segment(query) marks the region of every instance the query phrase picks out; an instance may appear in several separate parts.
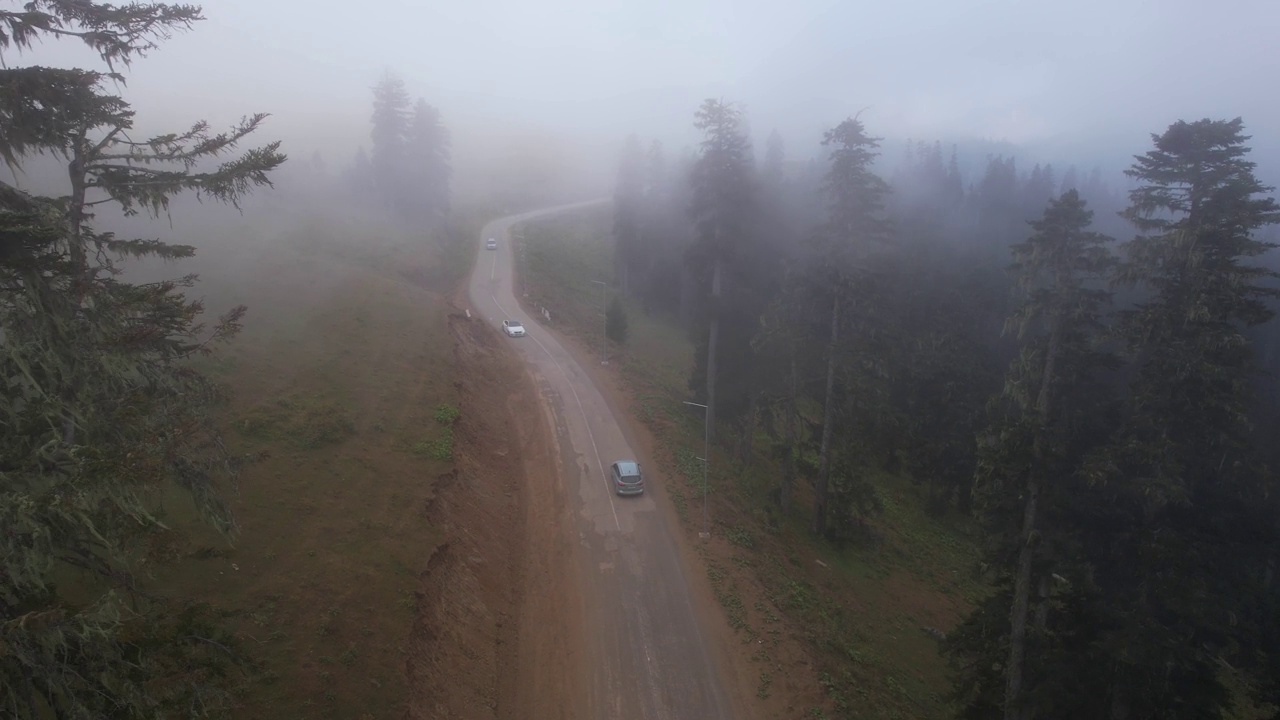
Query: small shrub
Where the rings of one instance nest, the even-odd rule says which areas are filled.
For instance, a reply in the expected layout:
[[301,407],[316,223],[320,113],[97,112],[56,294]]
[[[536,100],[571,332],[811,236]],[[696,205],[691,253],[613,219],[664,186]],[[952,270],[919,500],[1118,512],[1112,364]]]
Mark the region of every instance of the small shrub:
[[878,532],[868,523],[869,518],[883,513],[885,509],[883,498],[867,478],[865,469],[855,467],[839,461],[832,469],[829,499],[827,510],[827,538],[838,544],[861,543],[878,546],[882,539]]
[[357,658],[355,650],[355,645],[351,644],[339,657],[339,661],[345,666],[349,667],[354,664]]
[[432,440],[425,440],[413,446],[412,452],[417,455],[425,456],[438,461],[451,461],[453,457],[453,433],[451,427],[446,426],[440,438]]
[[730,543],[745,549],[750,549],[754,548],[754,540],[750,532],[744,528],[734,527],[728,529],[725,534]]
[[683,523],[688,520],[688,502],[684,494],[679,488],[672,486],[667,489],[668,494],[675,506],[678,516]]
[[677,469],[690,485],[694,485],[701,493],[704,475],[704,465],[695,452],[686,448],[681,448],[676,451],[676,461]]
[[437,423],[446,427],[451,426],[460,418],[460,409],[447,404],[439,404],[436,409],[434,417]]

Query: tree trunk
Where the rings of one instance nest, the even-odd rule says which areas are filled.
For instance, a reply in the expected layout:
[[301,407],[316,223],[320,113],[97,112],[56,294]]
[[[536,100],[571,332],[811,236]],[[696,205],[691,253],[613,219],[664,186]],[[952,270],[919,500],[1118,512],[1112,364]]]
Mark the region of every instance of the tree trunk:
[[1027,620],[1033,560],[1035,553],[1036,516],[1044,461],[1044,438],[1051,412],[1051,387],[1054,381],[1057,356],[1060,350],[1060,323],[1055,321],[1050,333],[1040,388],[1036,401],[1036,418],[1039,424],[1033,444],[1033,466],[1029,472],[1018,560],[1011,614],[1010,645],[1007,669],[1004,720],[1030,720],[1030,716],[1024,708],[1023,687]]
[[[81,128],[74,140],[74,149],[68,168],[71,192],[67,208],[70,235],[69,248],[75,274],[73,290],[81,307],[89,290],[93,274],[89,266],[86,247],[82,238],[83,224],[86,219],[85,206],[87,189],[85,159],[87,129]],[[64,442],[68,445],[75,445],[76,427],[71,408],[77,405],[79,382],[73,381],[69,386],[64,397],[68,409],[63,421]],[[68,374],[74,376],[74,372]]]
[[1043,633],[1047,627],[1048,612],[1049,608],[1050,584],[1050,577],[1046,574],[1042,574],[1039,579],[1038,588],[1038,597],[1034,615],[1035,627],[1038,633]]
[[785,418],[786,428],[785,441],[787,446],[784,458],[784,464],[779,496],[780,507],[785,511],[789,509],[791,500],[796,468],[797,422],[797,363],[794,344],[790,350],[790,367],[789,388]]
[[1033,471],[1028,483],[1017,569],[1014,586],[1014,595],[1011,614],[1010,649],[1007,672],[1004,716],[1005,720],[1023,720],[1022,693],[1026,632],[1033,554],[1033,538],[1039,492],[1038,472]]
[[757,426],[758,398],[757,385],[753,382],[748,392],[748,407],[745,418],[743,434],[739,448],[739,462],[744,467],[750,467],[753,456],[755,435]]
[[718,257],[715,261],[712,277],[711,300],[711,312],[706,377],[707,393],[706,426],[708,441],[714,437],[716,416],[716,397],[717,353],[720,318],[720,303],[722,268],[722,262]]
[[815,490],[813,532],[820,537],[825,534],[826,524],[826,509],[828,498],[828,484],[830,468],[830,453],[833,430],[835,372],[838,340],[840,301],[837,293],[833,299],[831,318],[831,330],[828,351],[828,364],[824,400],[824,412],[823,431],[821,440],[818,477],[815,483]]

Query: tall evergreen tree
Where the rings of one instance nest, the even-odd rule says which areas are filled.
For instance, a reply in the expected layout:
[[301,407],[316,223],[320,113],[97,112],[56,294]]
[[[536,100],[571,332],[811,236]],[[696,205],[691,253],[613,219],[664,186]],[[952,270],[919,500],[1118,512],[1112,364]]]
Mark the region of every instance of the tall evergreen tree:
[[709,434],[714,435],[717,415],[717,379],[720,361],[717,354],[725,308],[722,301],[726,270],[738,257],[749,232],[749,219],[755,199],[751,143],[744,129],[741,111],[732,104],[708,98],[696,112],[694,126],[704,133],[699,155],[691,170],[692,200],[689,211],[695,227],[696,241],[689,251],[692,262],[705,276],[709,288],[707,345],[703,370]]
[[791,262],[799,249],[797,241],[799,220],[794,211],[791,194],[792,188],[787,178],[785,149],[782,137],[775,129],[768,138],[765,155],[761,164],[760,176],[757,230],[763,243],[769,246],[769,253],[779,270],[787,263]]
[[774,441],[775,455],[782,461],[782,472],[778,479],[777,503],[784,512],[791,508],[795,483],[805,448],[804,423],[800,413],[802,386],[805,372],[809,367],[813,339],[821,334],[823,328],[814,326],[815,308],[811,304],[811,293],[807,292],[804,274],[791,271],[784,280],[781,292],[762,317],[761,330],[755,341],[756,351],[771,370],[764,385],[764,404],[767,414],[766,430]]
[[1243,622],[1264,592],[1264,569],[1275,557],[1274,519],[1265,515],[1272,490],[1250,446],[1248,389],[1254,365],[1245,329],[1271,319],[1267,300],[1277,297],[1273,273],[1251,260],[1275,246],[1256,238],[1257,231],[1280,220],[1280,207],[1254,175],[1241,120],[1178,121],[1153,139],[1155,147],[1137,158],[1127,174],[1137,182],[1124,216],[1140,231],[1127,245],[1117,278],[1147,291],[1150,296],[1122,316],[1121,333],[1137,363],[1127,415],[1113,445],[1094,457],[1091,478],[1103,490],[1106,508],[1090,549],[1105,606],[1103,617],[1108,710],[1112,718],[1219,717],[1231,700],[1222,684],[1220,659],[1232,652],[1247,663],[1257,640]]
[[430,224],[438,224],[450,209],[450,182],[452,174],[449,131],[443,124],[439,110],[420,98],[415,105],[407,130],[406,141],[411,183],[407,189],[414,217],[421,218]]
[[1057,186],[1052,165],[1041,167],[1038,163],[1033,169],[1026,183],[1022,189],[1023,203],[1023,211],[1028,219],[1037,217],[1041,212],[1046,202],[1052,200]]
[[1077,169],[1075,165],[1071,165],[1067,169],[1063,176],[1061,184],[1061,192],[1065,192],[1074,189],[1079,190],[1080,183],[1078,177]]
[[[128,214],[166,214],[172,196],[189,191],[234,205],[284,161],[277,142],[237,153],[239,146],[267,117],[253,114],[225,133],[213,133],[203,121],[182,132],[132,140],[134,113],[126,101],[107,90],[124,78],[115,71],[203,17],[195,6],[148,3],[121,5],[36,0],[19,11],[0,11],[0,49],[25,49],[45,38],[78,37],[105,62],[112,72],[6,65],[0,72],[0,154],[12,168],[36,153],[66,158],[69,183],[64,197],[36,197],[0,181],[0,379],[6,387],[0,410],[0,640],[0,714],[17,718],[153,717],[210,713],[228,706],[219,684],[224,649],[232,643],[195,608],[183,610],[140,591],[134,572],[148,536],[164,529],[157,515],[160,495],[173,485],[189,495],[205,516],[226,531],[234,526],[221,496],[237,465],[219,439],[209,411],[220,400],[219,388],[184,361],[237,331],[244,308],[234,309],[202,336],[197,320],[203,308],[183,295],[195,277],[148,284],[132,284],[119,278],[118,257],[188,258],[195,249],[151,239],[126,239],[95,229],[93,207],[112,203]],[[54,579],[71,567],[91,578],[72,595]]]
[[[1027,699],[1045,696],[1040,687],[1052,680],[1030,671],[1028,630],[1033,594],[1039,588],[1039,603],[1047,624],[1049,578],[1062,549],[1053,547],[1054,529],[1045,527],[1045,500],[1051,506],[1071,493],[1066,487],[1078,465],[1080,400],[1087,395],[1080,389],[1106,367],[1108,356],[1098,350],[1109,293],[1100,287],[1114,262],[1105,245],[1112,239],[1089,230],[1093,215],[1072,189],[1050,203],[1040,220],[1030,222],[1034,234],[1012,248],[1020,302],[1007,324],[1023,342],[1021,353],[1010,369],[1004,395],[1009,414],[989,433],[993,440],[984,450],[982,488],[987,500],[985,510],[992,539],[988,562],[999,569],[1000,591],[986,601],[988,605],[1009,609],[1008,636],[994,636],[1008,650],[1003,660],[1003,714],[1006,720],[1024,720],[1042,715],[1046,709]],[[994,686],[984,652],[964,680],[975,686]],[[975,717],[986,717],[981,704],[994,701],[992,695],[971,696],[969,708]],[[1037,669],[1046,667],[1045,628],[1040,628]],[[991,608],[981,608],[975,616],[992,615]],[[1091,414],[1098,408],[1085,406]]]
[[372,139],[371,162],[377,187],[385,201],[399,212],[407,214],[412,210],[405,188],[410,185],[410,164],[407,154],[409,129],[412,118],[409,97],[402,78],[388,70],[373,88]]
[[831,473],[836,403],[836,377],[842,343],[841,328],[850,324],[847,317],[853,310],[848,302],[872,280],[866,269],[867,260],[876,245],[889,237],[889,228],[884,216],[884,204],[889,188],[871,169],[880,140],[869,136],[860,120],[850,117],[824,134],[823,145],[829,149],[830,166],[826,178],[824,192],[827,203],[827,219],[817,238],[810,280],[826,297],[828,323],[825,387],[823,393],[824,414],[818,473],[815,484],[813,530],[820,535],[826,533],[828,488]]

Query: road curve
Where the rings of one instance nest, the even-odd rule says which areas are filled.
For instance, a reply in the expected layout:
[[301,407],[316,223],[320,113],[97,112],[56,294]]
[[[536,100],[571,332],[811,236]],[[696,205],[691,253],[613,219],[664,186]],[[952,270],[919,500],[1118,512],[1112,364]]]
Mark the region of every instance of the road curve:
[[[549,208],[493,221],[482,230],[479,255],[468,285],[473,311],[498,329],[503,318],[521,321],[529,335],[516,339],[504,338],[525,361],[554,420],[564,485],[575,508],[580,545],[578,569],[586,601],[581,624],[587,657],[589,697],[584,702],[590,720],[727,720],[732,714],[707,642],[696,618],[689,587],[667,519],[650,494],[623,498],[613,494],[605,471],[614,460],[636,458],[606,400],[573,356],[536,320],[525,313],[514,295],[514,253],[509,233],[512,226],[535,217],[568,211],[603,202],[597,201]],[[498,239],[497,251],[483,250],[487,238]]]

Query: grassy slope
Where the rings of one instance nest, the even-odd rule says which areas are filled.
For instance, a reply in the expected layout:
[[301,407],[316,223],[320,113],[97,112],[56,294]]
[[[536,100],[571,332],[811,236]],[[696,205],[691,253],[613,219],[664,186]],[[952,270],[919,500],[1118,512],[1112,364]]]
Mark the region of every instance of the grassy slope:
[[[758,456],[749,469],[736,468],[726,454],[713,450],[711,479],[713,535],[729,542],[700,547],[708,573],[728,619],[745,643],[753,642],[752,658],[760,667],[756,691],[763,704],[775,694],[793,693],[778,707],[807,717],[940,718],[948,716],[946,669],[935,640],[923,628],[951,629],[982,590],[971,578],[977,554],[963,527],[926,516],[915,488],[903,478],[879,477],[876,485],[887,509],[874,523],[885,539],[876,547],[839,548],[813,540],[806,531],[807,518],[802,508],[783,517],[765,500],[777,468]],[[693,346],[682,332],[661,321],[646,317],[633,305],[629,306],[630,338],[625,348],[612,348],[612,367],[619,368],[632,399],[632,411],[654,432],[669,478],[665,489],[689,530],[701,527],[701,418],[682,407]],[[600,288],[589,281],[612,276],[608,209],[532,223],[524,227],[520,263],[528,304],[548,308],[557,327],[595,351],[600,341]],[[799,638],[816,663],[788,663],[787,640]],[[822,691],[806,694],[805,687],[818,685]]]
[[235,399],[225,413],[226,438],[234,450],[268,455],[243,473],[234,505],[242,531],[233,544],[189,522],[179,502],[170,509],[171,519],[194,533],[169,551],[180,560],[158,573],[155,585],[177,597],[207,602],[229,618],[255,666],[248,672],[237,718],[339,718],[388,717],[402,712],[405,699],[404,644],[413,619],[418,578],[440,537],[420,518],[436,477],[450,470],[448,430],[434,418],[439,404],[456,404],[451,337],[446,322],[449,293],[468,269],[472,244],[452,253],[429,249],[425,242],[387,228],[304,221],[278,236],[253,239],[223,253],[236,256],[202,283],[212,312],[235,301],[250,305],[245,332],[208,362],[208,371],[231,386]]

